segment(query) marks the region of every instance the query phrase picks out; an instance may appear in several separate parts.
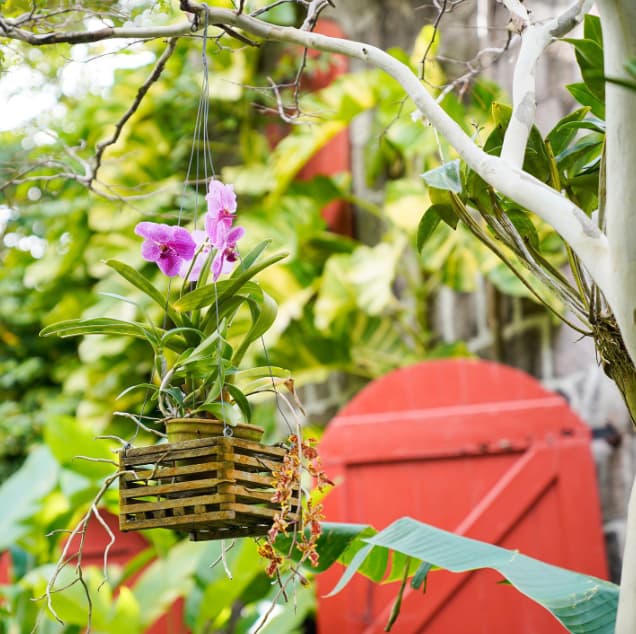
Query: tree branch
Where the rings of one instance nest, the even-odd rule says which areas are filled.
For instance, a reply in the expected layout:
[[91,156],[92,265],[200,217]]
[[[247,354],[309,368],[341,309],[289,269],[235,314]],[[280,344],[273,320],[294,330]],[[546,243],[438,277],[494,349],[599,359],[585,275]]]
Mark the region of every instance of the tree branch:
[[[207,8],[210,23],[228,21],[233,25],[261,38],[292,43],[328,52],[338,53],[363,61],[383,70],[398,81],[422,113],[449,142],[470,167],[499,192],[535,213],[554,228],[571,246],[600,288],[608,295],[611,289],[608,283],[609,269],[607,241],[604,235],[582,210],[555,190],[498,157],[487,154],[479,148],[463,130],[436,102],[409,67],[375,46],[267,23],[244,15],[239,16],[224,9]],[[207,10],[204,6],[187,0],[181,3],[187,6],[187,10],[196,13]]]
[[135,39],[146,40],[175,37],[188,35],[197,30],[197,26],[189,22],[166,26],[144,27],[104,27],[99,29],[86,31],[54,31],[40,34],[19,28],[9,20],[0,16],[0,36],[24,42],[34,46],[41,46],[62,43],[76,44],[81,43],[91,43],[109,39]]
[[[231,26],[263,39],[290,43],[327,52],[343,54],[381,69],[399,82],[421,112],[449,142],[468,165],[493,187],[507,197],[535,213],[554,228],[572,248],[612,305],[614,292],[609,283],[609,257],[606,237],[582,210],[553,189],[499,157],[489,155],[482,151],[463,130],[436,102],[409,67],[375,46],[268,23],[253,17],[229,10],[212,7],[189,0],[181,0],[181,9],[198,17],[194,23],[151,28],[107,28],[86,32],[55,32],[42,35],[21,31],[0,20],[0,27],[7,36],[37,45],[65,42],[90,42],[115,38],[151,39],[186,34],[204,22],[201,18],[207,10],[209,24]],[[580,0],[573,7],[578,7]]]
[[116,143],[120,136],[123,128],[126,123],[137,110],[151,85],[157,81],[162,73],[168,60],[174,51],[178,38],[171,38],[168,42],[167,46],[158,60],[152,72],[138,90],[133,102],[115,126],[115,131],[111,137],[97,144],[92,172],[87,181],[87,185],[90,189],[97,176],[98,171],[101,165],[103,154],[107,147]]
[[536,105],[535,89],[536,85],[536,69],[538,61],[545,50],[555,39],[568,33],[582,20],[584,15],[591,7],[593,0],[577,0],[560,15],[541,25],[531,24],[525,9],[514,0],[503,0],[504,4],[518,20],[525,15],[525,22],[522,34],[522,41],[513,76],[513,109],[511,118],[505,133],[501,154],[501,158],[515,167],[522,168],[528,138],[535,119]]

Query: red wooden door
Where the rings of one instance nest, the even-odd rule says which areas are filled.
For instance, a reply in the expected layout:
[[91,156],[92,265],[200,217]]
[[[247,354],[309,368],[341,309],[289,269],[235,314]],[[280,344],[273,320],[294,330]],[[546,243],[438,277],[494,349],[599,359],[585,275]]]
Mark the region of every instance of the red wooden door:
[[[331,422],[320,446],[327,472],[340,483],[325,500],[327,520],[370,523],[380,529],[404,514],[457,533],[497,544],[567,568],[607,578],[598,494],[588,428],[574,415],[562,398],[543,389],[537,381],[517,370],[489,362],[469,360],[443,360],[395,371],[369,385]],[[510,587],[496,583],[502,579],[492,570],[459,576],[441,571],[431,573],[426,594],[407,590],[393,633],[453,634],[458,631],[479,634],[547,634],[565,631],[550,614]],[[322,634],[340,632],[369,634],[383,632],[397,588],[394,584],[376,585],[359,576],[337,597],[319,600],[318,631]],[[342,570],[332,569],[318,578],[319,597],[331,590]]]

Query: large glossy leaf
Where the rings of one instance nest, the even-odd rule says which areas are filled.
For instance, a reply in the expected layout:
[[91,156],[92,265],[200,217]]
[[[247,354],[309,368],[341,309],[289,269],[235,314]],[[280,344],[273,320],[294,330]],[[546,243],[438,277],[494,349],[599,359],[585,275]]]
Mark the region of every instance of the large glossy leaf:
[[[413,585],[421,585],[428,565],[458,573],[487,568],[496,570],[518,590],[551,612],[570,632],[578,634],[613,634],[618,597],[618,586],[606,581],[551,565],[510,550],[454,534],[423,523],[411,518],[406,517],[398,520],[385,529],[370,537],[351,540],[351,525],[343,525],[342,545],[349,539],[350,543],[338,558],[342,561],[353,544],[359,548],[347,569],[331,594],[335,594],[344,588],[357,570],[364,573],[362,566],[370,559],[378,558],[382,552],[400,553],[425,566],[419,568],[412,581]],[[396,578],[409,565],[409,577],[413,562],[405,559],[401,563],[402,570],[392,570],[391,576]],[[334,531],[338,533],[338,523],[324,526],[325,536]],[[434,572],[429,578],[428,583],[435,584]],[[369,528],[360,526],[360,533]]]
[[211,551],[212,547],[207,545],[204,547],[199,543],[185,541],[179,543],[171,549],[165,558],[158,559],[146,569],[132,588],[133,594],[138,603],[143,607],[141,617],[143,624],[147,626],[156,620],[175,600],[188,594],[193,586],[193,574],[202,559],[212,562]]
[[590,111],[590,107],[584,107],[576,110],[560,120],[548,134],[545,140],[550,143],[554,156],[565,150],[576,134],[577,128],[571,124],[580,123]]
[[35,449],[30,453],[22,467],[0,486],[0,507],[2,511],[0,515],[0,551],[4,550],[17,541],[20,537],[28,532],[28,528],[20,523],[37,511],[38,501],[51,492],[56,485],[60,469],[59,465],[47,447],[43,446]]
[[584,80],[585,84],[591,93],[600,101],[604,101],[605,95],[605,84],[603,64],[603,49],[601,45],[593,40],[588,38],[580,39],[566,39],[565,40],[574,46],[576,53],[576,58]]
[[605,103],[597,97],[588,87],[584,82],[566,85],[566,89],[570,92],[577,102],[584,106],[589,106],[594,115],[604,120],[605,118]]

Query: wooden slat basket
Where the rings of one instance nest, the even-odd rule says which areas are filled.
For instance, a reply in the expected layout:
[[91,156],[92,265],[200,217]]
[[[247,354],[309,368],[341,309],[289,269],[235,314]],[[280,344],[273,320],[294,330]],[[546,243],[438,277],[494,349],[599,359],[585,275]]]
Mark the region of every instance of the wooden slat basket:
[[[283,460],[287,450],[231,437],[212,437],[131,449],[120,452],[120,467],[124,472],[119,480],[120,498],[120,530],[125,531],[155,528],[167,528],[189,532],[193,541],[264,535],[270,528],[275,514],[280,512],[280,505],[270,502],[273,494],[273,473]],[[297,521],[298,508],[292,504],[291,512],[286,517],[287,521]],[[297,491],[293,499],[299,499]]]

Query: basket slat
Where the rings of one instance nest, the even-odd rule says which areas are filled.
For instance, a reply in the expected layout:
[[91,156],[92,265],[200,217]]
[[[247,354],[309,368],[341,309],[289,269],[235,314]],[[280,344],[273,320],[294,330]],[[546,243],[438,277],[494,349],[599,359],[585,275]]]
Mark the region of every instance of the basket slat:
[[[120,479],[120,527],[122,531],[156,528],[166,528],[188,531],[193,541],[264,535],[269,529],[276,514],[280,512],[280,505],[270,502],[273,494],[273,472],[283,461],[286,451],[280,447],[269,447],[256,442],[224,437],[216,437],[131,449],[120,452],[120,467],[125,472]],[[286,520],[292,522],[298,519],[298,503],[294,502]]]

